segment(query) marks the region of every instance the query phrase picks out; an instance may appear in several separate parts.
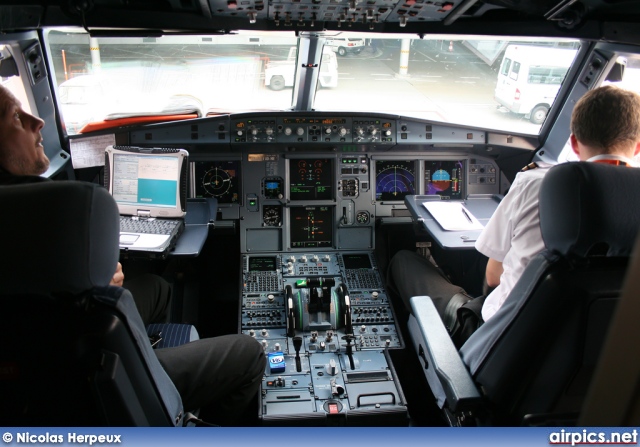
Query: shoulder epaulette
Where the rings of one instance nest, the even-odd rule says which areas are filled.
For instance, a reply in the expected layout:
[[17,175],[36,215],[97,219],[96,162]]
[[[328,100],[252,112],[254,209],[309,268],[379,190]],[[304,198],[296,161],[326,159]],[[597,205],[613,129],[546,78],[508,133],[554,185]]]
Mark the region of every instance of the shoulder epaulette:
[[524,172],[530,170],[535,169],[539,167],[537,163],[534,162],[530,163],[522,168],[520,172]]

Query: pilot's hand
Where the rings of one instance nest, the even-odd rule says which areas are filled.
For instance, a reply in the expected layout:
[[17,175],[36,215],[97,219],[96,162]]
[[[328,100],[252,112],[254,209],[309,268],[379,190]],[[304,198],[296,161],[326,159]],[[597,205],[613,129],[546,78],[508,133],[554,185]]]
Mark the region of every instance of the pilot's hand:
[[118,261],[116,271],[113,276],[110,282],[110,286],[111,285],[122,287],[123,286],[124,276],[121,263],[119,262]]

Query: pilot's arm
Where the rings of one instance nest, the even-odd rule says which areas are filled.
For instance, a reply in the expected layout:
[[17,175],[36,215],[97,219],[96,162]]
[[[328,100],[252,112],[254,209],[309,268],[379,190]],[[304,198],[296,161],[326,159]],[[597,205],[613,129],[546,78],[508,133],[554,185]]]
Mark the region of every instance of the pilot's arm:
[[503,272],[503,263],[492,258],[489,258],[486,268],[486,283],[489,288],[494,288],[500,284],[500,278]]

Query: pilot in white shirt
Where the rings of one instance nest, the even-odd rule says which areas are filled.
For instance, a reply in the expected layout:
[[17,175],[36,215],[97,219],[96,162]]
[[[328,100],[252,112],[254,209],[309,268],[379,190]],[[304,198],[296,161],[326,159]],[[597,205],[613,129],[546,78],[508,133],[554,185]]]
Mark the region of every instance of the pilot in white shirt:
[[[551,165],[538,164],[535,168],[518,173],[508,193],[501,202],[487,225],[476,242],[475,246],[477,250],[491,259],[501,262],[503,268],[499,283],[487,297],[482,308],[482,317],[485,322],[493,316],[502,305],[532,258],[545,248],[540,228],[538,197],[543,178]],[[631,166],[635,166],[634,161],[621,155],[609,154],[601,154],[590,158],[585,161]]]

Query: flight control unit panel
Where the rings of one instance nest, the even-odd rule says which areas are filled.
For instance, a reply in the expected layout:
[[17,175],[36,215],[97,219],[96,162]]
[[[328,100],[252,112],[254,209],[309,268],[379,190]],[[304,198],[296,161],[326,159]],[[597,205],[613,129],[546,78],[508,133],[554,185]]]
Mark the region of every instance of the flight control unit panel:
[[241,319],[241,332],[253,337],[263,345],[268,361],[262,386],[260,414],[264,424],[286,424],[292,417],[310,424],[326,425],[332,421],[341,425],[366,425],[371,424],[406,425],[408,417],[405,400],[387,351],[403,347],[403,342],[395,322],[394,312],[385,291],[372,252],[333,252],[311,251],[292,254],[248,254],[243,257]]

